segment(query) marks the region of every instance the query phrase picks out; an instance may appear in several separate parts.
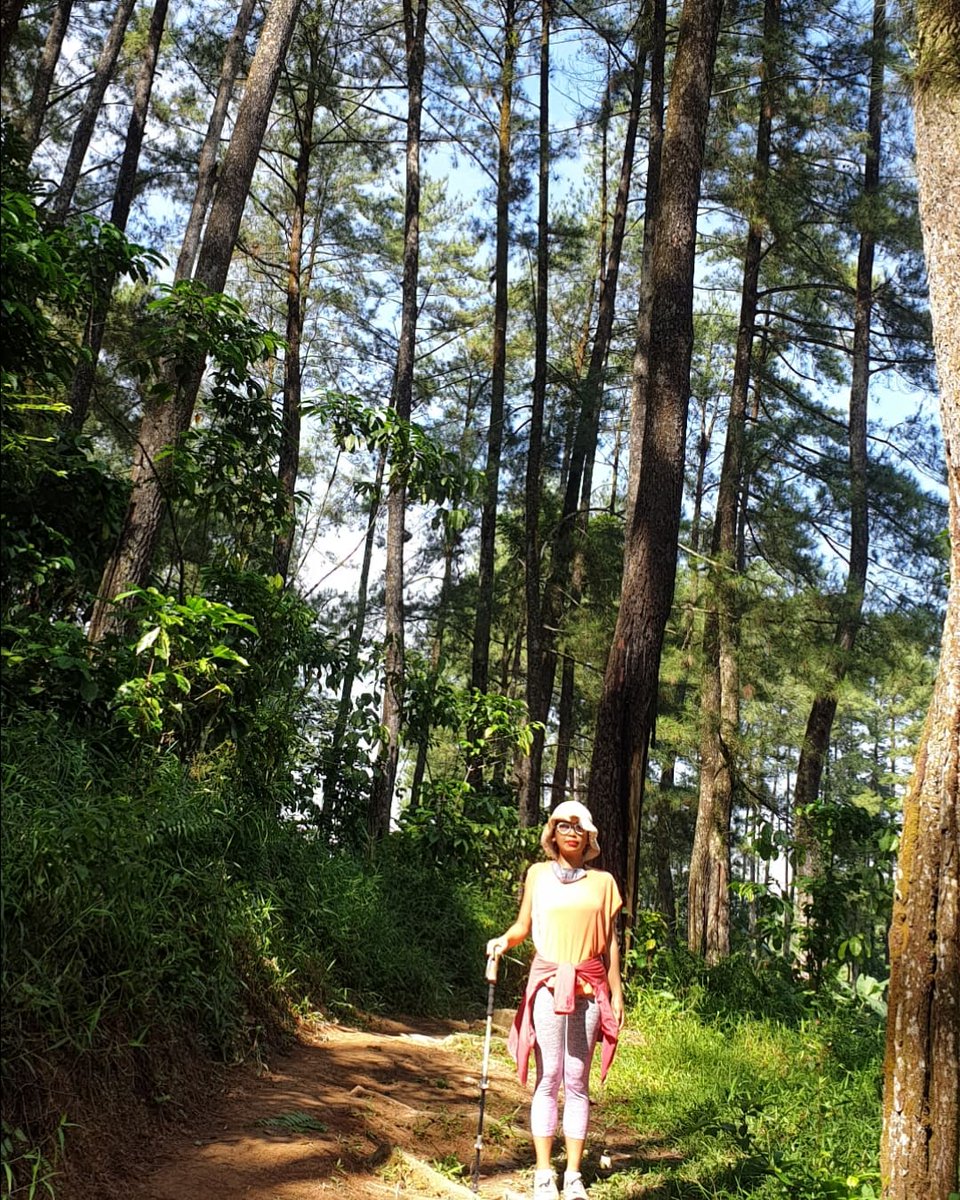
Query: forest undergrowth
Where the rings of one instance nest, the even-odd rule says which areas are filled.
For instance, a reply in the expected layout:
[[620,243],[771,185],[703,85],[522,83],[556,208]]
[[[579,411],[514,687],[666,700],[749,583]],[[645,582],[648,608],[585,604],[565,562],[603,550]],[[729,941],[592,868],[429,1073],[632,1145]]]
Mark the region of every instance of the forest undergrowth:
[[[154,751],[151,765],[48,722],[30,720],[4,729],[3,1194],[12,1198],[56,1196],[58,1178],[74,1178],[92,1141],[119,1135],[120,1124],[103,1114],[125,1112],[124,1125],[143,1133],[198,1106],[213,1065],[258,1055],[292,1035],[297,1015],[320,1009],[347,1021],[356,1010],[429,1015],[477,1016],[484,939],[504,921],[516,898],[496,871],[485,880],[451,869],[410,830],[365,854],[333,853],[291,822],[270,820],[233,786],[226,761],[197,759],[191,769]],[[611,1200],[632,1195],[825,1198],[873,1195],[879,1127],[882,1019],[863,1004],[823,992],[814,1000],[776,959],[758,966],[736,958],[712,970],[660,945],[630,959],[630,1026],[640,1034],[622,1048],[614,1112],[636,1129],[637,1140],[670,1153],[638,1177],[618,1175],[597,1184],[597,1196]],[[520,986],[523,962],[507,963],[499,995],[506,1004]]]

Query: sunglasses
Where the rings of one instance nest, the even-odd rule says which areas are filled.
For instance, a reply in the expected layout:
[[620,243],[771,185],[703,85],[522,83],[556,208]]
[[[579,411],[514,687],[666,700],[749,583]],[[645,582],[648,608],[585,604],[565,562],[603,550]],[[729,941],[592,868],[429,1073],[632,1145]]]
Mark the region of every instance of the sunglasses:
[[580,825],[561,820],[555,823],[555,831],[562,834],[576,833],[578,836],[587,832]]

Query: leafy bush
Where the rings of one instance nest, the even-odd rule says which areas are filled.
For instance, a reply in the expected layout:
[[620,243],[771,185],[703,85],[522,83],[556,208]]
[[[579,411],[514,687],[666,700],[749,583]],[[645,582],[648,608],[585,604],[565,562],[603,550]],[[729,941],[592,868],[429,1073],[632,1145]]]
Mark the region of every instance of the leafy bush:
[[[739,984],[732,991],[726,1012],[708,990],[688,985],[674,993],[662,987],[635,986],[627,1027],[638,1035],[624,1039],[611,1081],[620,1096],[616,1103],[641,1135],[655,1131],[662,1151],[640,1175],[647,1188],[657,1176],[657,1194],[687,1200],[708,1195],[724,1200],[748,1194],[760,1200],[854,1200],[877,1196],[882,1025],[865,1007],[851,1023],[849,1011],[828,1018],[807,1007],[803,1016],[788,1023],[744,1014]],[[605,1200],[633,1194],[630,1178],[615,1178],[594,1191]],[[797,999],[798,1009],[806,1002],[802,994]],[[735,979],[747,979],[737,967]]]
[[2,1090],[11,1130],[5,1131],[4,1158],[18,1179],[52,1168],[58,1138],[92,1090],[134,1079],[142,1103],[162,1094],[167,1044],[173,1036],[217,1058],[235,1058],[283,1034],[293,1008],[334,1004],[417,1013],[457,1013],[481,1000],[485,938],[508,919],[513,899],[460,881],[453,865],[418,852],[409,839],[395,837],[364,858],[332,852],[310,831],[276,817],[275,806],[239,787],[235,748],[228,742],[185,765],[174,754],[143,747],[117,754],[113,738],[98,739],[55,716],[26,715],[3,727],[3,828]]

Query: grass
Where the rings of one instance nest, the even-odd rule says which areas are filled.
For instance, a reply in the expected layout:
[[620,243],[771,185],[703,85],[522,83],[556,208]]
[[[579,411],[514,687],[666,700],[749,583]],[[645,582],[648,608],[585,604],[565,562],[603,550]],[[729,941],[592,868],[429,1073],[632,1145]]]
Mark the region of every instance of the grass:
[[789,1022],[735,1013],[706,1015],[666,990],[645,989],[635,994],[626,1035],[607,1086],[604,1116],[633,1128],[643,1149],[637,1165],[599,1182],[592,1193],[599,1200],[621,1200],[633,1196],[694,1200],[709,1197],[722,1200],[748,1196],[764,1200],[842,1200],[877,1195],[882,1027],[873,1015],[851,1006]]
[[109,742],[43,721],[2,727],[2,962],[0,972],[0,1039],[4,1112],[0,1180],[9,1193],[51,1192],[61,1161],[71,1156],[83,1116],[115,1102],[149,1120],[181,1099],[178,1078],[171,1078],[171,1044],[188,1060],[235,1061],[283,1038],[292,1026],[291,1013],[320,1007],[438,1014],[463,1013],[476,996],[486,936],[505,923],[512,898],[491,897],[396,839],[362,857],[334,853],[239,789],[230,759],[194,760],[188,770],[170,753],[119,754]]
[[328,1126],[310,1113],[302,1110],[298,1110],[258,1120],[256,1124],[271,1131],[284,1133],[303,1134],[312,1132],[323,1133],[328,1132]]

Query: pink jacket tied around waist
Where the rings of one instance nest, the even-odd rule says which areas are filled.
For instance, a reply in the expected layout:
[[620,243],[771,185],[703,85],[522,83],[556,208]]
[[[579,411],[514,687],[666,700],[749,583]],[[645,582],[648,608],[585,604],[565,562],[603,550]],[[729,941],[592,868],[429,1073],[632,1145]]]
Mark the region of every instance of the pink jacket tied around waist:
[[529,1056],[536,1042],[536,1036],[533,1024],[533,1001],[536,991],[554,976],[554,1009],[557,1014],[571,1014],[575,1009],[577,980],[589,983],[599,1006],[602,1042],[601,1053],[601,1080],[605,1078],[615,1055],[619,1032],[619,1023],[612,1009],[606,970],[603,958],[599,955],[578,964],[554,964],[536,954],[532,962],[526,988],[515,1017],[508,1041],[508,1050],[516,1062],[520,1081],[525,1084],[527,1080]]

